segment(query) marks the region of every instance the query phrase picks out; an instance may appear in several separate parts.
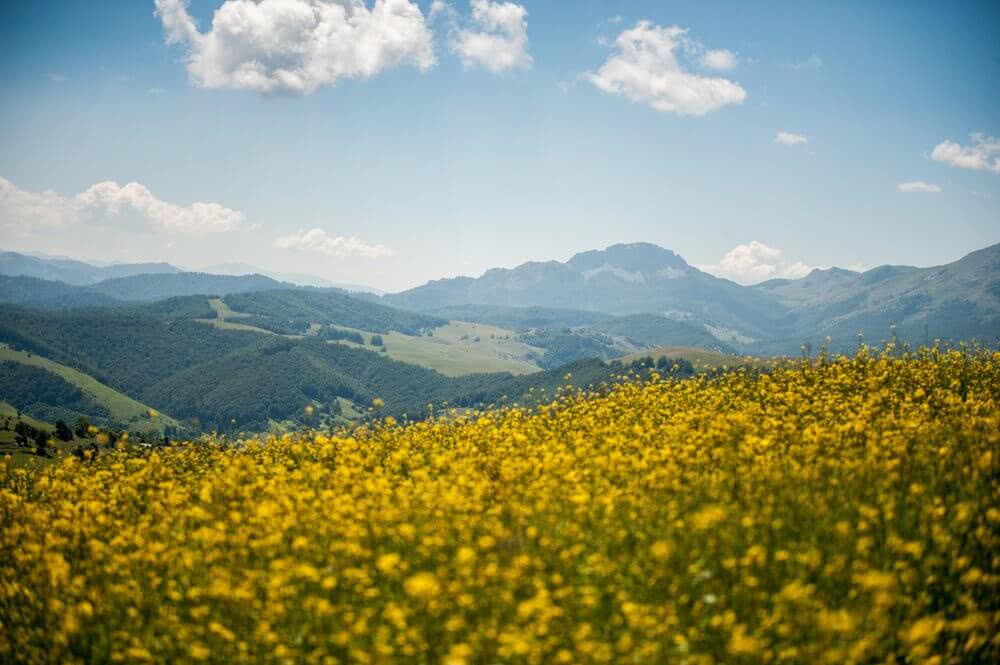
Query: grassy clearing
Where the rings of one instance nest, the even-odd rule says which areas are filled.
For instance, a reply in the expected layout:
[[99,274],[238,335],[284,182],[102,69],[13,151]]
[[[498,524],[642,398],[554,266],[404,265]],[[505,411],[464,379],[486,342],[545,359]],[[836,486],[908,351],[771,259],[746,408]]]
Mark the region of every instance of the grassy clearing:
[[[413,336],[395,332],[381,334],[388,356],[393,359],[435,370],[447,376],[459,376],[476,373],[507,372],[518,375],[536,372],[541,369],[531,358],[543,356],[545,350],[515,340],[516,333],[510,330],[484,324],[456,321],[451,321],[447,325],[434,329],[432,336]],[[366,344],[358,344],[345,339],[330,342],[371,351],[378,351],[380,347],[371,346],[372,333],[342,326],[336,326],[342,330],[361,333]]]
[[[434,329],[432,336],[414,336],[394,331],[381,334],[388,356],[393,359],[435,370],[447,376],[459,376],[477,373],[509,372],[518,376],[539,371],[540,367],[533,359],[543,357],[545,350],[516,340],[517,333],[511,330],[484,324],[451,320],[447,325]],[[225,330],[237,330],[273,335],[277,333],[237,321],[248,316],[232,310],[219,298],[208,301],[219,316],[215,319],[197,319],[201,323]],[[380,347],[371,346],[372,332],[344,326],[335,326],[342,330],[360,333],[366,342],[362,345],[346,340],[338,340],[330,342],[377,352]],[[305,335],[316,335],[322,327],[314,322]],[[280,335],[290,339],[302,339],[303,335]],[[635,347],[625,346],[622,350]]]
[[[276,336],[280,336],[290,339],[302,339],[305,335],[282,334],[255,326],[233,320],[252,318],[252,315],[232,310],[221,298],[211,298],[208,302],[217,315],[216,319],[196,319],[197,322],[207,324],[222,330],[232,330],[258,333]],[[323,327],[317,323],[311,323],[306,335],[314,335]]]
[[162,431],[165,426],[180,426],[177,421],[165,415],[161,414],[156,417],[150,417],[151,408],[113,389],[90,376],[79,371],[37,355],[15,350],[0,344],[0,362],[8,360],[41,368],[61,377],[79,389],[108,410],[112,419],[121,423],[131,429],[147,431]]
[[[507,372],[518,375],[539,371],[540,367],[532,359],[544,356],[544,349],[516,341],[514,331],[486,324],[452,321],[446,325],[435,329],[432,336],[413,336],[398,332],[392,332],[381,334],[388,356],[393,359],[436,370],[447,376],[458,376],[476,373]],[[273,336],[277,333],[237,321],[249,315],[232,310],[222,299],[212,298],[208,302],[219,318],[197,320],[220,329],[256,332]],[[366,341],[363,346],[343,339],[333,342],[374,351],[379,349],[370,345],[372,332],[344,326],[336,326],[341,329],[360,333]],[[312,323],[306,335],[316,335],[322,327],[318,323]],[[302,335],[282,335],[290,339],[301,339]]]
[[248,318],[251,316],[245,313],[234,311],[220,298],[210,298],[209,303],[210,307],[214,310],[220,319],[229,319]]
[[518,375],[539,371],[539,367],[531,358],[544,356],[545,350],[516,341],[516,333],[510,330],[484,324],[458,321],[451,321],[447,325],[435,329],[431,337],[415,337],[394,332],[382,335],[389,356],[394,359],[434,369],[448,376],[457,376],[482,372],[508,372]]
[[[222,330],[232,330],[252,332],[275,336],[278,336],[278,333],[254,326],[238,323],[224,319],[195,319],[197,322],[209,325]],[[301,338],[301,336],[288,336],[286,337]]]

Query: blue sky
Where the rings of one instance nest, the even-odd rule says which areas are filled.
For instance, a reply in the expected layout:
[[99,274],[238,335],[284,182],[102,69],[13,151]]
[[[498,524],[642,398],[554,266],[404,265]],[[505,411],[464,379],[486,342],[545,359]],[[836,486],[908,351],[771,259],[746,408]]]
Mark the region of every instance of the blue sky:
[[[403,23],[380,23],[373,0],[362,7],[381,35],[378,50],[348,35],[292,81],[273,68],[295,69],[295,57],[269,61],[275,48],[294,50],[303,34],[260,27],[267,45],[207,39],[217,9],[235,10],[250,0],[160,1],[189,16],[199,34],[172,27],[153,1],[2,3],[0,17],[4,83],[0,94],[0,247],[103,260],[166,260],[193,268],[238,261],[275,271],[302,272],[394,290],[435,279],[533,260],[566,259],[575,252],[621,242],[650,241],[675,250],[690,262],[741,281],[801,273],[814,265],[939,264],[1000,240],[1000,161],[1000,41],[997,3],[694,3],[590,1],[501,3],[456,1],[432,8],[428,0]],[[645,49],[637,61],[616,41],[625,31]],[[261,60],[264,74],[250,79],[232,68]],[[319,0],[288,0],[313,10],[332,3]],[[399,11],[408,0],[388,0]]]

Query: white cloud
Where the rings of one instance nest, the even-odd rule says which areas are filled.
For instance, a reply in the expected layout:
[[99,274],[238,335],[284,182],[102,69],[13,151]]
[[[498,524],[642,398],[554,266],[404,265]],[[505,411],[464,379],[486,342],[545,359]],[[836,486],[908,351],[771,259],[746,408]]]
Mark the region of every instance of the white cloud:
[[44,227],[55,228],[87,224],[101,226],[109,223],[130,224],[162,233],[200,235],[233,230],[243,222],[245,216],[241,212],[213,203],[196,202],[186,207],[158,199],[145,186],[134,182],[121,186],[112,181],[98,182],[76,196],[66,197],[52,191],[36,192],[21,190],[8,180],[0,178],[0,227],[21,231]]
[[356,237],[330,236],[325,230],[314,228],[304,232],[282,236],[275,239],[273,245],[277,248],[317,253],[332,257],[340,258],[350,256],[358,256],[366,258],[376,258],[394,255],[392,250],[380,244],[369,244]]
[[779,270],[782,277],[793,279],[798,279],[806,276],[816,268],[815,266],[811,266],[800,261],[795,262],[784,266]]
[[419,7],[409,0],[376,0],[370,9],[363,0],[227,0],[215,11],[210,31],[202,34],[187,11],[187,0],[155,0],[157,14],[162,21],[167,44],[185,44],[188,50],[187,70],[192,81],[200,87],[245,89],[261,93],[279,93],[310,94],[320,87],[333,84],[341,78],[366,78],[407,63],[425,71],[435,64],[431,31]]
[[59,73],[47,73],[47,78],[51,81],[55,83],[61,83],[65,82],[68,78],[64,75]]
[[805,276],[815,268],[800,261],[788,262],[784,259],[781,250],[766,245],[757,241],[751,241],[746,244],[738,245],[724,255],[718,264],[698,266],[702,269],[720,277],[724,277],[743,284],[751,284],[774,278],[784,278],[797,279]]
[[942,191],[941,187],[938,185],[917,180],[919,181],[910,181],[899,183],[896,188],[898,192],[905,193],[938,193]]
[[440,14],[450,12],[451,8],[445,0],[432,0],[428,14],[428,18],[434,18]]
[[0,227],[14,229],[35,226],[50,227],[59,227],[73,223],[76,213],[72,200],[51,191],[31,192],[19,189],[10,181],[0,177]]
[[731,104],[740,104],[746,99],[746,91],[738,84],[727,79],[696,75],[688,71],[677,58],[678,52],[699,53],[703,47],[687,37],[687,30],[678,26],[664,27],[653,25],[648,21],[641,21],[632,28],[624,31],[615,40],[618,49],[598,70],[587,75],[588,79],[603,92],[624,96],[634,102],[646,103],[657,111],[699,116]]
[[808,137],[803,134],[783,131],[779,131],[774,138],[775,142],[786,145],[796,145],[808,143]]
[[965,146],[946,140],[935,146],[931,154],[932,159],[958,167],[973,170],[982,170],[1000,174],[1000,140],[992,137],[988,137],[981,133],[975,133],[970,135],[973,145]]
[[734,52],[724,49],[708,50],[702,55],[701,62],[703,67],[716,70],[730,70],[736,67],[737,63],[737,56]]
[[450,46],[451,50],[458,55],[465,67],[480,66],[494,73],[498,73],[508,69],[526,69],[532,67],[533,61],[528,51],[527,24],[527,12],[524,6],[511,2],[494,2],[490,0],[472,0],[471,28],[454,28]]

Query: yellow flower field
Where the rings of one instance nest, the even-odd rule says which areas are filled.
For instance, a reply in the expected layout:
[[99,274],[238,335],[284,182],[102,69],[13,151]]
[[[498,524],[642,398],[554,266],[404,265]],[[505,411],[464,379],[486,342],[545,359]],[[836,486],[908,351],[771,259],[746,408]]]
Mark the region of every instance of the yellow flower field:
[[868,354],[762,372],[752,366],[712,378],[624,385],[601,394],[565,395],[539,410],[506,409],[402,426],[391,420],[334,437],[319,433],[180,446],[157,452],[127,451],[30,467],[0,466],[0,661],[13,662],[627,663],[991,663],[1000,658],[1000,352],[927,352],[910,356]]

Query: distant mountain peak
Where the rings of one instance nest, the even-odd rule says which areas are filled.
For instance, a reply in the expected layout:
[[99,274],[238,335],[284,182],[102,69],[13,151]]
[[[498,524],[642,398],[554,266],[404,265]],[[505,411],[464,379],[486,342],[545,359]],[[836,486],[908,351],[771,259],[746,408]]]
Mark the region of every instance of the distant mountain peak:
[[604,269],[608,266],[630,273],[652,274],[667,270],[684,270],[690,267],[686,261],[673,251],[651,243],[639,242],[625,244],[621,243],[610,246],[603,250],[591,250],[576,254],[567,262],[568,266],[580,272]]

